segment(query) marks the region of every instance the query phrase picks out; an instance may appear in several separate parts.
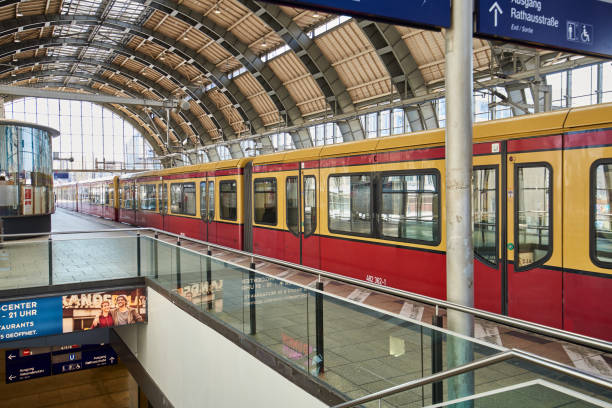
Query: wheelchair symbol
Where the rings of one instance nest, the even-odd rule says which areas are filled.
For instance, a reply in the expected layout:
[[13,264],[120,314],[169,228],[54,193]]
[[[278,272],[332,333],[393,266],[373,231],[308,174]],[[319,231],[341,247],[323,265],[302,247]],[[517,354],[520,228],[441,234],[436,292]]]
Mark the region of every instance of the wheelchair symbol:
[[585,43],[590,43],[591,41],[591,37],[588,30],[587,29],[587,25],[583,24],[582,26],[582,30],[580,36],[581,41]]

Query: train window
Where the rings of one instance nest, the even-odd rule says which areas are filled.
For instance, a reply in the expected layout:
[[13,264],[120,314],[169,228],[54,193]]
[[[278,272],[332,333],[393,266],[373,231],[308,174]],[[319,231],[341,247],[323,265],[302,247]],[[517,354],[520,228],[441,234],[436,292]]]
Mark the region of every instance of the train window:
[[372,221],[371,212],[372,207],[371,194],[371,179],[370,175],[348,175],[344,176],[329,176],[329,192],[328,205],[329,227],[330,231],[335,232],[342,232],[363,235],[372,233]]
[[516,247],[515,270],[522,270],[544,262],[551,256],[552,249],[552,169],[548,164],[519,164],[515,166],[515,182],[516,186],[515,201],[515,237]]
[[316,218],[317,214],[316,201],[316,181],[314,176],[305,176],[303,182],[304,180],[304,235],[307,236],[313,234],[316,229]]
[[476,255],[486,262],[496,266],[498,261],[497,238],[497,205],[496,201],[497,187],[497,169],[493,168],[475,168],[473,172],[473,220],[474,224],[473,231],[473,244]]
[[202,220],[206,221],[207,219],[207,184],[205,181],[200,183],[200,215],[202,219]]
[[156,185],[152,184],[145,185],[140,185],[140,209],[144,210],[155,211],[156,209],[156,200],[157,202],[156,193]]
[[174,183],[170,185],[170,197],[171,195],[170,209],[173,214],[192,215],[192,216],[196,215],[196,194],[195,183],[191,182],[192,183]]
[[591,242],[590,247],[591,258],[594,264],[601,267],[608,268],[612,268],[612,213],[611,209],[612,201],[612,160],[600,160],[594,163],[591,168],[591,215]]
[[254,180],[254,222],[260,224],[277,225],[277,195],[276,178],[267,178],[265,179],[258,179]]
[[214,182],[209,180],[208,185],[208,221],[211,222],[214,220],[215,205],[214,196]]
[[432,243],[439,243],[439,174],[423,173],[383,175],[381,180],[382,190],[380,224],[381,236],[388,238],[394,238],[402,240]]
[[159,206],[160,210],[163,214],[167,213],[168,209],[168,197],[167,184],[161,184],[161,191],[159,199]]
[[287,213],[286,218],[287,227],[293,234],[298,235],[299,233],[299,200],[298,177],[293,176],[291,177],[287,177],[286,184],[286,209]]
[[226,220],[237,220],[237,185],[235,179],[230,181],[222,181],[219,183],[220,195],[219,193],[220,207],[220,218]]

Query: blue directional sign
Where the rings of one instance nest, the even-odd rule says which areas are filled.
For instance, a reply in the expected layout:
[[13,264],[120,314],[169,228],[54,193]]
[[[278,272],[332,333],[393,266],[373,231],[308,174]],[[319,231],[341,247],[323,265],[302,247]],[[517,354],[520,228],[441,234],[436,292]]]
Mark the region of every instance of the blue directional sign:
[[612,3],[607,0],[582,0],[578,2],[574,0],[478,0],[477,9],[477,21],[476,34],[481,36],[531,44],[542,47],[575,52],[581,54],[608,57],[612,57]]
[[0,342],[5,341],[11,341],[34,337],[58,334],[62,333],[62,297],[50,297],[48,298],[40,298],[7,302],[0,302]]
[[19,350],[7,350],[6,365],[6,382],[7,384],[20,381],[47,376],[51,375],[51,354],[47,353],[25,357],[18,357],[12,360],[10,356],[19,355]]
[[450,0],[324,0],[263,0],[267,2],[278,3],[294,7],[315,9],[336,14],[340,14],[366,18],[372,20],[380,20],[402,25],[428,26],[437,28],[450,27]]
[[21,349],[7,350],[5,358],[6,374],[6,384],[47,376],[67,373],[92,368],[118,364],[117,354],[111,346],[106,344],[97,345],[79,345],[71,346],[66,349],[60,348],[43,347],[36,349]]

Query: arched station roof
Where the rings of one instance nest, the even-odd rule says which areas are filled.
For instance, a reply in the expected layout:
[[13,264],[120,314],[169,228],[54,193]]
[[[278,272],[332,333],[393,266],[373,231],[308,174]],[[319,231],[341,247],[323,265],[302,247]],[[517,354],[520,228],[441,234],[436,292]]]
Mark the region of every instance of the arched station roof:
[[[113,105],[112,109],[137,125],[160,156],[177,149],[213,145],[285,128],[297,129],[290,132],[297,147],[309,147],[311,143],[306,127],[313,120],[334,117],[345,141],[363,139],[365,132],[358,118],[362,109],[399,100],[423,99],[405,108],[412,130],[438,127],[436,108],[426,96],[444,89],[444,33],[384,24],[247,0],[0,0],[0,83],[159,100],[174,98],[188,100],[190,109],[172,111],[168,125],[164,111],[141,107]],[[509,75],[557,63],[571,57],[564,54],[521,48],[474,39],[474,77],[480,81],[498,80],[502,85]],[[510,85],[509,95],[521,95],[521,82]],[[170,127],[170,146],[166,145],[166,126]],[[237,156],[241,149],[229,149]]]

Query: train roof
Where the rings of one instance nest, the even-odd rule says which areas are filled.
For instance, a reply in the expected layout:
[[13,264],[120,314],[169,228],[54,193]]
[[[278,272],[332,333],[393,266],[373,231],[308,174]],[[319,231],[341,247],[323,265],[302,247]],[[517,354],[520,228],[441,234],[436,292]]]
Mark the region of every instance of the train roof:
[[253,160],[252,158],[241,158],[239,159],[233,159],[216,162],[212,162],[192,165],[163,169],[149,171],[137,173],[127,174],[120,176],[120,180],[144,178],[145,177],[155,177],[186,173],[195,173],[211,171],[223,169],[236,168],[242,168],[247,163]]
[[[474,143],[530,136],[537,136],[574,131],[580,129],[601,127],[612,123],[612,103],[574,108],[536,114],[475,123],[473,127],[473,137]],[[291,151],[259,156],[253,160],[253,165],[314,160],[325,157],[336,157],[365,152],[384,151],[405,148],[419,148],[444,145],[445,140],[445,128],[410,133],[331,145],[321,147]]]

